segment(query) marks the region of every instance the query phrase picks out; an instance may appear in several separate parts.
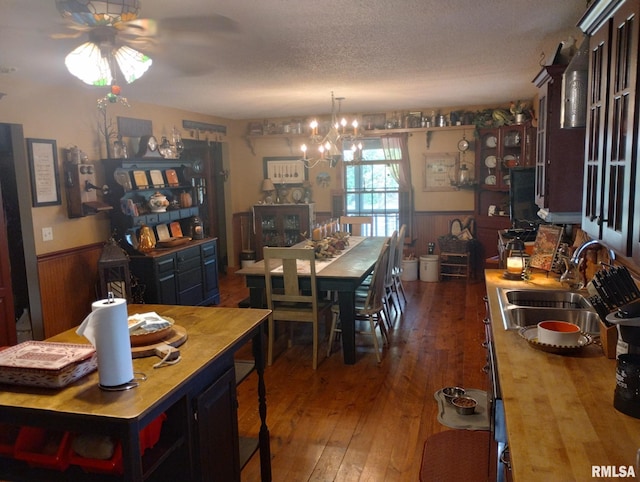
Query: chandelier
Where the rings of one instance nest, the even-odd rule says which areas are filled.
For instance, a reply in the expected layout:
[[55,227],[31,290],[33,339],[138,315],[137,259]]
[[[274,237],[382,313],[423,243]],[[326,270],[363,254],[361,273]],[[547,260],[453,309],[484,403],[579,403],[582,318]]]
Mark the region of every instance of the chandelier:
[[[349,123],[345,117],[340,118],[341,108],[341,103],[344,97],[334,97],[334,93],[332,90],[331,95],[331,118],[329,130],[325,135],[319,134],[319,123],[315,118],[311,121],[309,126],[311,134],[308,142],[309,146],[305,144],[300,145],[304,156],[302,160],[307,168],[312,168],[321,162],[325,162],[329,163],[330,167],[335,167],[342,158],[342,154],[345,142],[352,142],[351,148],[355,153],[362,149],[362,144],[357,142],[359,138],[357,118]],[[337,113],[335,106],[337,100],[338,102],[338,108]]]
[[85,30],[89,29],[89,41],[82,44],[66,56],[65,64],[70,73],[89,85],[100,86],[116,85],[119,77],[130,83],[140,78],[152,64],[152,58],[126,45],[118,46],[116,42],[117,29],[124,23],[137,19],[140,5],[139,0],[76,0],[72,2],[68,0],[56,0],[56,5],[60,14]]

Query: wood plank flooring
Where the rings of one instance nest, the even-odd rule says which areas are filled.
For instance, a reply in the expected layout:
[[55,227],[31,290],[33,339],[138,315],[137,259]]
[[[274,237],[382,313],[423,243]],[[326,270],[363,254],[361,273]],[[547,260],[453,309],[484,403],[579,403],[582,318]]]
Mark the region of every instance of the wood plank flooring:
[[[265,373],[267,392],[267,420],[271,436],[272,472],[274,481],[418,481],[424,443],[430,435],[449,429],[437,422],[437,405],[433,394],[444,386],[455,385],[486,390],[489,382],[482,369],[486,362],[486,350],[482,347],[485,285],[480,281],[450,280],[436,283],[416,281],[404,282],[408,300],[403,317],[398,317],[390,337],[390,346],[384,349],[382,364],[377,363],[370,336],[357,337],[357,363],[352,366],[344,366],[338,344],[330,358],[320,361],[317,371],[311,369],[311,339],[303,333],[296,334],[293,346],[280,352]],[[238,389],[240,435],[256,435],[260,426],[257,405],[256,375],[252,374]],[[228,274],[221,277],[222,306],[234,306],[248,294],[242,275]],[[242,471],[242,482],[260,481],[259,460],[255,455]],[[326,352],[326,342],[321,345],[321,360]]]

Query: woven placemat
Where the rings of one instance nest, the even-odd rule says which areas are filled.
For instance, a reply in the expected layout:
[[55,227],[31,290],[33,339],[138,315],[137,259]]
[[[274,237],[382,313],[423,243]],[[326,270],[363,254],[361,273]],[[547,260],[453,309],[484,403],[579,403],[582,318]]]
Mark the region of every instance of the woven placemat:
[[488,399],[486,391],[475,389],[465,389],[467,395],[475,399],[478,403],[475,412],[470,415],[462,415],[458,414],[454,406],[447,402],[441,389],[435,392],[434,397],[438,403],[438,421],[442,424],[451,428],[471,430],[490,430],[490,423],[488,409]]

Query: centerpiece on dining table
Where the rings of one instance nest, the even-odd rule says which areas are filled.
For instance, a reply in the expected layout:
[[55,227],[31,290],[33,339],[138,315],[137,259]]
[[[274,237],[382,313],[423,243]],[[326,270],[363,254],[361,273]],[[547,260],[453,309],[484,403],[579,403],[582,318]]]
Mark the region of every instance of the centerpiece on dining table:
[[310,248],[315,250],[315,255],[316,259],[323,259],[332,258],[339,255],[349,244],[349,233],[345,232],[337,231],[330,235],[318,240],[307,239],[306,247]]

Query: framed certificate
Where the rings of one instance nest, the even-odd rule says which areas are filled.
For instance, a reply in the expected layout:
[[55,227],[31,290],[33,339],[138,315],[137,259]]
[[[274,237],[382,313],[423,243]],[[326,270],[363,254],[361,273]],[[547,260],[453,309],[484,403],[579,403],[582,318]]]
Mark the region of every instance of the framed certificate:
[[32,205],[36,207],[61,204],[61,197],[58,187],[59,179],[56,140],[34,139],[26,139],[27,143],[27,150],[31,177]]

